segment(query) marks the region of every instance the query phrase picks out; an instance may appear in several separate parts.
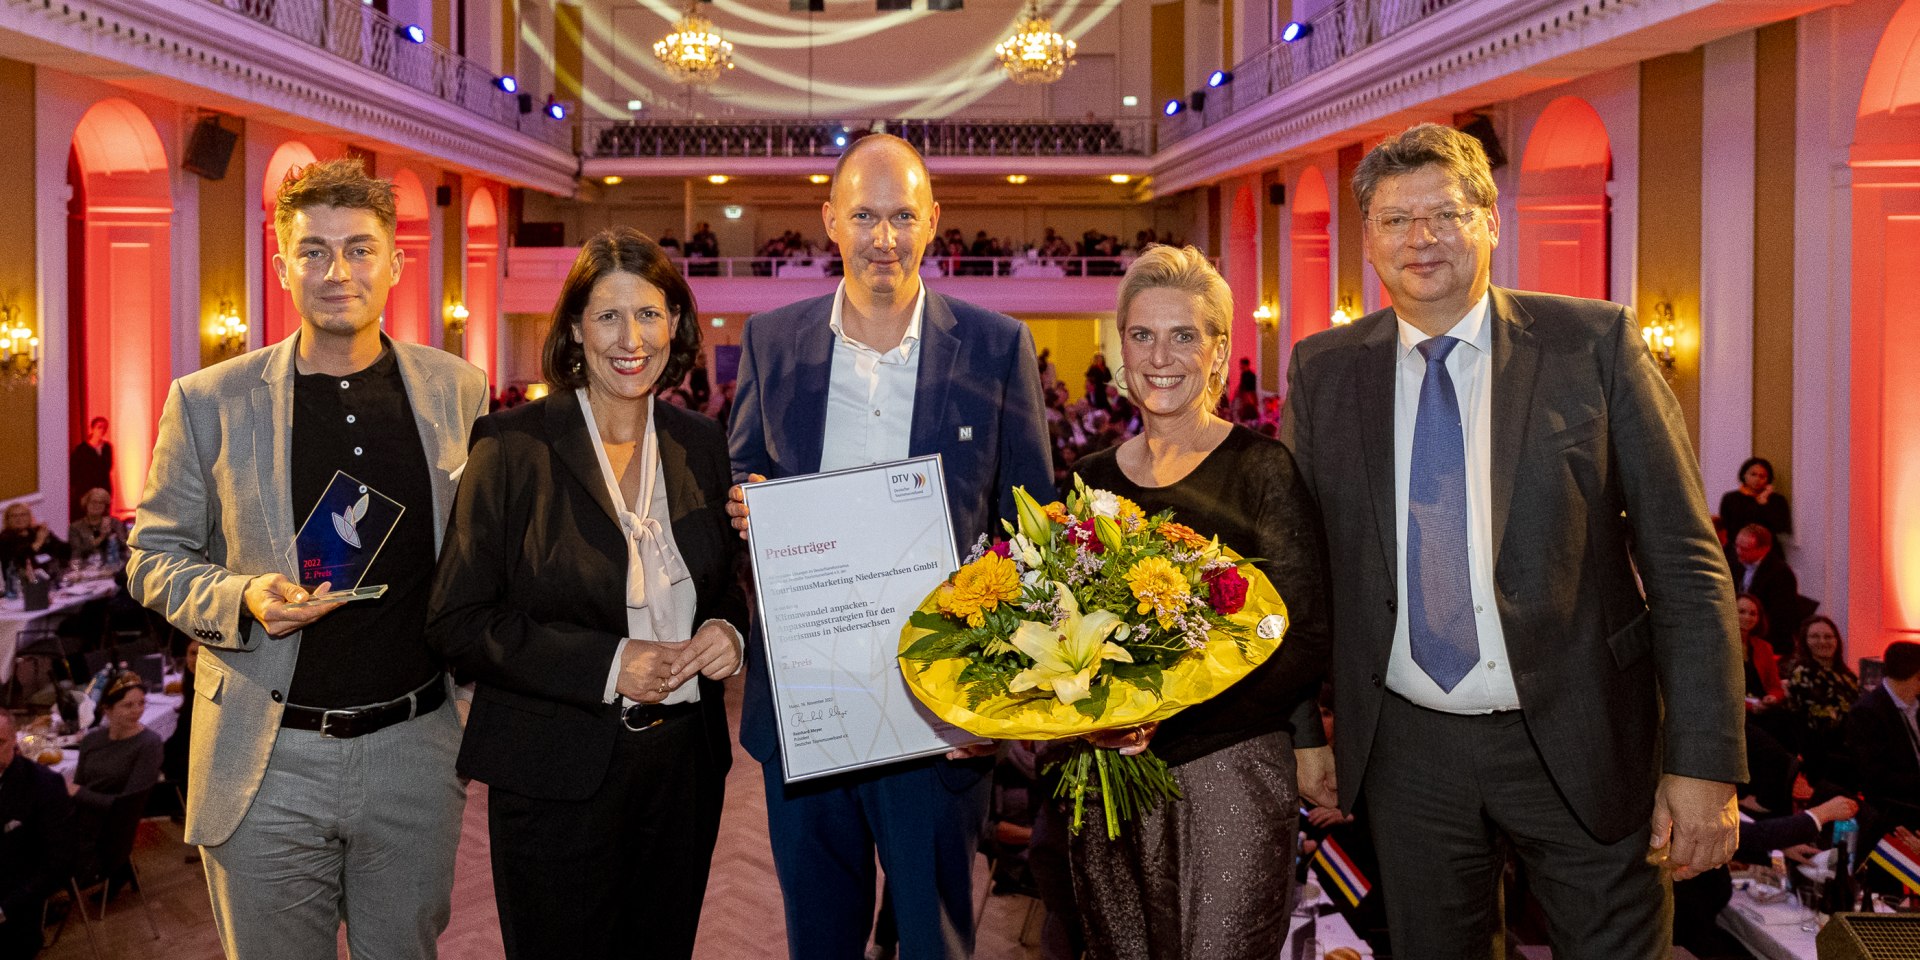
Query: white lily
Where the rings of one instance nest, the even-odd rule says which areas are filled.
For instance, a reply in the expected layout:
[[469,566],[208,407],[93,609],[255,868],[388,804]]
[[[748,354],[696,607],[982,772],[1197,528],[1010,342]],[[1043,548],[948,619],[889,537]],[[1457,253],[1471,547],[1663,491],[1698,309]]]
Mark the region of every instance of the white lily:
[[1050,692],[1064,704],[1073,704],[1089,696],[1092,682],[1105,660],[1133,663],[1130,653],[1107,638],[1123,625],[1121,617],[1108,610],[1097,610],[1083,617],[1070,589],[1056,581],[1053,588],[1064,617],[1056,628],[1030,621],[1022,621],[1010,640],[1013,646],[1034,660],[1034,666],[1013,677],[1008,688],[1015,692],[1038,689]]
[[1023,534],[1017,534],[1011,539],[1010,552],[1014,558],[1019,560],[1022,565],[1030,569],[1041,567],[1043,557],[1032,541]]

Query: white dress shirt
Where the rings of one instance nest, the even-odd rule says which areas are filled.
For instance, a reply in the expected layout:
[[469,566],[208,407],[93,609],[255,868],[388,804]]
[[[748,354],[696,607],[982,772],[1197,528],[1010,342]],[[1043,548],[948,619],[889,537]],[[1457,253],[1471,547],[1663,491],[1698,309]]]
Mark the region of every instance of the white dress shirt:
[[1904,701],[1895,690],[1890,679],[1882,678],[1882,685],[1901,717],[1917,760],[1920,760],[1920,701]]
[[908,327],[900,344],[884,354],[846,334],[842,322],[845,288],[844,280],[835,296],[829,320],[834,340],[820,471],[830,471],[908,458],[919,366],[918,346],[927,295],[923,284],[915,303]]
[[1489,297],[1483,296],[1446,335],[1464,341],[1450,352],[1445,362],[1462,415],[1465,455],[1469,570],[1480,660],[1451,692],[1443,690],[1413,659],[1410,646],[1406,544],[1413,441],[1427,362],[1416,348],[1428,335],[1398,317],[1394,420],[1394,450],[1397,570],[1397,613],[1386,683],[1388,689],[1421,706],[1450,713],[1475,714],[1520,708],[1497,607],[1492,563],[1491,458],[1491,364],[1492,334]]

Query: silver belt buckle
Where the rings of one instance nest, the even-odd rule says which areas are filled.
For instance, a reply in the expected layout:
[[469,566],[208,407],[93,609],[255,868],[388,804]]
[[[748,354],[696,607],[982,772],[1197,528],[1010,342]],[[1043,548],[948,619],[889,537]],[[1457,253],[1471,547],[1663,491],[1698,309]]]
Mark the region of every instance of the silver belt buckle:
[[350,710],[330,710],[323,711],[319,733],[324,737],[331,737],[330,727],[335,716],[339,715],[345,723],[349,718],[358,711]]

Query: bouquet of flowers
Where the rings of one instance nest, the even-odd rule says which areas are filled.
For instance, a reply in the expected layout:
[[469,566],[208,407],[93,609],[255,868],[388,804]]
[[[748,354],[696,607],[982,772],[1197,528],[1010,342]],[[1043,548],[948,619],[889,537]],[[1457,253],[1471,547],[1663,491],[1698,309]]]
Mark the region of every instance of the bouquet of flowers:
[[[1006,524],[1009,539],[988,546],[983,536],[964,565],[920,604],[903,631],[899,656],[908,686],[937,716],[972,733],[991,738],[1052,740],[1157,721],[1221,692],[1273,655],[1287,626],[1285,606],[1267,579],[1246,559],[1175,520],[1169,510],[1150,517],[1137,505],[1108,491],[1088,488],[1076,475],[1074,493],[1065,501],[1040,505],[1022,488],[1015,488],[1019,525]],[[1099,797],[1110,838],[1119,836],[1120,823],[1180,793],[1165,763],[1148,752],[1133,756],[1083,746],[1065,760],[1058,795],[1072,800],[1072,830],[1080,830],[1088,796]]]

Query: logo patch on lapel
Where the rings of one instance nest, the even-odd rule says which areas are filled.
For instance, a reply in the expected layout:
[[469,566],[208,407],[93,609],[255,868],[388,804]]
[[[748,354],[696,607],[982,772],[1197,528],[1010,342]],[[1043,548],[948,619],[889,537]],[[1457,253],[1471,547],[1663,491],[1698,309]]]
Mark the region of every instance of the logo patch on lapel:
[[970,425],[963,425],[958,428],[958,442],[969,442],[973,440],[974,432],[974,428]]

